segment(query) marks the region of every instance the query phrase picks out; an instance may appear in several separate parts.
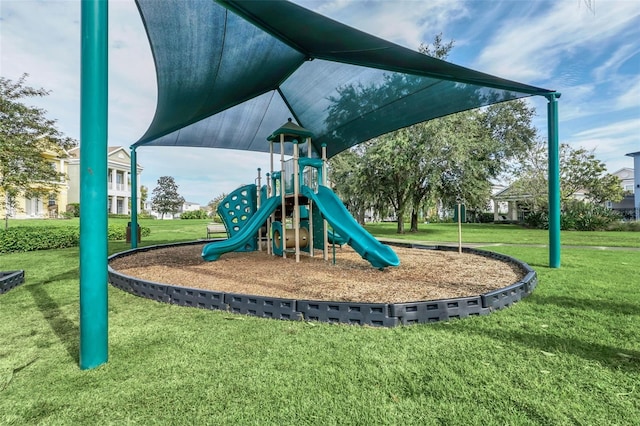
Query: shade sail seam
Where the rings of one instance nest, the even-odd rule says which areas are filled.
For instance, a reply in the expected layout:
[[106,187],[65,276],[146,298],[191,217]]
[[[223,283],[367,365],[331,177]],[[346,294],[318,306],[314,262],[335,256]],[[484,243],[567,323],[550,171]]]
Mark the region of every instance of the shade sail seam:
[[[360,66],[411,75],[436,79],[458,83],[470,84],[475,86],[486,87],[501,90],[509,91],[531,95],[545,96],[556,91],[553,90],[538,88],[534,86],[521,87],[521,84],[514,83],[513,87],[509,84],[493,83],[484,80],[469,78],[458,77],[429,71],[417,70],[378,64],[365,61],[338,59],[329,55],[316,54],[314,58],[328,61]],[[468,71],[472,70],[464,69]]]
[[230,10],[234,12],[245,19],[247,15],[251,15],[252,20],[247,20],[249,22],[256,26],[266,33],[276,37],[281,41],[299,52],[304,54],[309,57],[313,56],[299,44],[287,37],[279,31],[276,32],[274,28],[267,24],[261,19],[235,4],[232,4],[224,0],[214,0],[222,7]]
[[[259,124],[256,128],[252,140],[256,140],[259,131],[266,116],[267,112],[270,109],[268,108],[269,107],[265,108],[263,113],[260,119],[260,123]],[[272,93],[267,106],[271,105],[273,98],[275,95],[275,91],[272,91]]]
[[293,117],[296,121],[301,127],[304,127],[304,125],[295,112],[291,106],[287,98],[279,87],[276,89],[286,106],[291,113]]
[[[306,62],[315,59],[307,56],[302,60],[301,60],[299,64],[296,66],[291,68],[291,71],[285,75],[283,77],[280,81],[277,82],[276,87],[273,88],[273,90],[277,90],[287,79],[297,71],[299,70],[302,65]],[[301,52],[297,51],[300,53],[304,53],[305,52]]]

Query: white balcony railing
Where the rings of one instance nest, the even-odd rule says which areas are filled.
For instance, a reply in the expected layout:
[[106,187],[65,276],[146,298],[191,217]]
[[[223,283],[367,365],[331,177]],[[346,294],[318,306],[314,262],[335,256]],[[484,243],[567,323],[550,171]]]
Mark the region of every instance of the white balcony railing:
[[115,184],[109,181],[108,186],[108,190],[122,192],[130,192],[130,186],[122,183],[117,183]]

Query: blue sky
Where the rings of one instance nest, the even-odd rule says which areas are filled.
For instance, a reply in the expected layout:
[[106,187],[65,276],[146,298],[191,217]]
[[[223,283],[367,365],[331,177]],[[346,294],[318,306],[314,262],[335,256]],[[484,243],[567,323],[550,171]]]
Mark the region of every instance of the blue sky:
[[[444,39],[456,41],[448,61],[502,77],[562,92],[560,103],[560,140],[573,146],[594,149],[597,157],[606,163],[609,172],[633,165],[633,160],[624,154],[640,150],[640,2],[636,0],[484,1],[434,0],[428,1],[296,0],[302,5],[346,24],[413,49],[423,42],[429,43],[441,31]],[[58,128],[70,137],[79,138],[80,61],[80,1],[0,0],[0,75],[14,80],[26,71],[29,85],[53,91],[45,98],[29,102],[47,110],[50,118],[58,119]],[[109,21],[109,144],[128,147],[144,133],[153,116],[156,98],[155,72],[146,36],[133,0],[111,0]],[[162,147],[143,147],[138,150],[138,161],[144,167],[141,182],[152,190],[160,176],[174,176],[181,194],[189,201],[205,204],[217,195],[254,181],[257,167],[268,168],[268,155],[221,149],[212,156],[211,150]],[[529,98],[539,112],[535,123],[546,136],[546,103],[545,99]]]

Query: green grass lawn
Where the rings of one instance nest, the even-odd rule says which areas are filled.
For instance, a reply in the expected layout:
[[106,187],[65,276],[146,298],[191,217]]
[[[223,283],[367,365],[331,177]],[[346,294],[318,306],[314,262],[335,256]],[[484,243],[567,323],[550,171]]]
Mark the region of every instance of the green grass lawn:
[[[462,224],[462,235],[463,243],[537,244],[547,245],[549,241],[549,230],[531,229],[512,224]],[[458,225],[454,223],[431,223],[419,225],[419,233],[409,233],[409,224],[405,224],[406,233],[402,235],[396,234],[397,224],[392,222],[367,224],[365,228],[370,232],[378,237],[385,238],[442,242],[458,242]],[[615,232],[599,231],[593,232],[561,231],[561,245],[593,246],[640,247],[640,232]]]
[[[26,283],[0,297],[0,425],[44,424],[304,424],[527,425],[532,424],[635,425],[640,417],[640,285],[637,279],[640,251],[564,248],[561,269],[547,268],[548,254],[544,247],[503,246],[490,249],[516,257],[538,270],[540,284],[532,295],[514,306],[488,316],[450,322],[383,329],[355,326],[271,320],[167,305],[143,299],[109,287],[110,361],[96,370],[82,371],[78,368],[79,311],[78,248],[0,255],[0,270],[25,269]],[[500,226],[468,225],[464,241],[545,244],[546,232]],[[205,237],[207,221],[148,221],[140,222],[153,230],[145,245]],[[639,233],[602,233],[599,244],[590,244],[598,233],[563,233],[563,244],[582,245],[632,246]],[[457,241],[455,225],[427,225],[419,240]],[[368,228],[380,236],[391,237],[384,225]],[[110,252],[126,249],[125,242],[112,242]],[[432,236],[439,229],[441,239]]]

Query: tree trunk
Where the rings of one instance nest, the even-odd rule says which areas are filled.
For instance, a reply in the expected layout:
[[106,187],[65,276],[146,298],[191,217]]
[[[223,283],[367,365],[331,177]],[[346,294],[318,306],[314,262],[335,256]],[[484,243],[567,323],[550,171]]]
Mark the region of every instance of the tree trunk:
[[406,207],[405,199],[404,198],[404,194],[399,194],[396,199],[396,205],[397,207],[395,212],[397,217],[397,234],[404,234],[405,232],[404,225],[403,221]]
[[400,208],[396,210],[397,220],[397,233],[400,234],[405,234],[403,218],[404,220],[404,208]]
[[410,232],[415,233],[419,232],[418,231],[418,213],[414,208],[411,213],[411,225]]
[[357,215],[356,217],[357,221],[360,225],[364,225],[365,223],[364,216],[365,218],[364,209],[362,208],[358,208],[357,211]]

